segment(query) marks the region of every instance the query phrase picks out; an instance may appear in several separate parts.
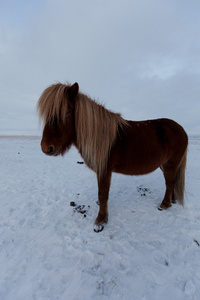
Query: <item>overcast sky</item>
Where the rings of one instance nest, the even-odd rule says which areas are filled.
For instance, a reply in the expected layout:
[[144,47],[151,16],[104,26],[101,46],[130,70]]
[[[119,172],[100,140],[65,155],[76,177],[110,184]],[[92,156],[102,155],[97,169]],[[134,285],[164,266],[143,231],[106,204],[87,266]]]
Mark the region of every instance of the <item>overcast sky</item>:
[[39,135],[40,131],[35,107],[38,99],[43,90],[49,85],[58,81],[71,83],[78,82],[81,90],[102,103],[108,108],[116,112],[120,112],[124,118],[138,120],[165,117],[174,119],[182,125],[190,135],[200,135],[200,0],[192,0],[78,0],[0,0],[0,134],[30,134]]

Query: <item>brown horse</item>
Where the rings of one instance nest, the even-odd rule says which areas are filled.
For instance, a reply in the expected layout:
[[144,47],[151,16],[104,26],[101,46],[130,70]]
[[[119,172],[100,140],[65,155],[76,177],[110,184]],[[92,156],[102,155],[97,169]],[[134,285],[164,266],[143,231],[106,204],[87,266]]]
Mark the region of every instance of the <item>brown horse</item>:
[[44,125],[43,135],[41,143],[42,150],[45,154],[53,156],[62,155],[73,145],[77,147],[87,166],[96,172],[98,184],[98,198],[100,206],[94,229],[97,232],[103,230],[105,224],[108,220],[108,198],[112,172],[122,173],[129,175],[140,175],[149,173],[160,167],[163,172],[166,184],[166,190],[164,198],[159,208],[160,210],[169,208],[172,201],[178,200],[183,205],[185,179],[185,173],[188,139],[187,135],[182,127],[174,121],[167,119],[161,119],[142,121],[137,122],[124,120],[120,115],[109,111],[85,95],[79,92],[79,87],[77,83],[70,85],[64,85],[59,83],[48,87],[41,96],[38,102],[38,109],[40,117],[43,121]]

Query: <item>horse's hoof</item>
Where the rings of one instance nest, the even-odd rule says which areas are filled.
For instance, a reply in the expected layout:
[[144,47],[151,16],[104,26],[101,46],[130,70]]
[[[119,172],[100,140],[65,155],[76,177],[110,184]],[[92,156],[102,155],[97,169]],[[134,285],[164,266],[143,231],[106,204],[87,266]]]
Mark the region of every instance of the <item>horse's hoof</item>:
[[99,232],[100,232],[104,229],[104,225],[102,224],[100,225],[94,224],[94,231],[98,233]]
[[161,204],[157,206],[159,207],[157,207],[159,211],[167,210],[170,206],[171,208],[171,204],[169,205],[168,205],[161,203]]
[[159,211],[163,211],[164,209],[159,205],[158,204],[157,208]]

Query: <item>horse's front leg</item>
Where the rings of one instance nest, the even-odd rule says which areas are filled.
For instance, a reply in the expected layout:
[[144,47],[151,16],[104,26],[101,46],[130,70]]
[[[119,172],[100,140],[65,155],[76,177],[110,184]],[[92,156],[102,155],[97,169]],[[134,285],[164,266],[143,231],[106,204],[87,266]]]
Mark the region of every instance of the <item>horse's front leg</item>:
[[104,224],[106,224],[108,220],[108,199],[110,186],[111,178],[111,173],[110,171],[106,171],[101,177],[98,175],[97,174],[98,188],[98,192],[99,210],[98,215],[95,221],[94,230],[95,232],[99,232],[103,230],[104,226]]

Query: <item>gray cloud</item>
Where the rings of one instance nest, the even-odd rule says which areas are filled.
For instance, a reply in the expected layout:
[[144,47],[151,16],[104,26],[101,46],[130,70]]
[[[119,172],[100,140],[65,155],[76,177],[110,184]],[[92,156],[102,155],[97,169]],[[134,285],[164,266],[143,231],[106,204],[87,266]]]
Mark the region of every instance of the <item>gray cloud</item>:
[[[78,81],[81,90],[105,103],[108,108],[121,113],[126,118],[139,120],[149,118],[167,117],[175,119],[185,127],[189,134],[200,134],[199,114],[200,110],[200,89],[199,85],[200,65],[200,43],[199,39],[200,25],[199,13],[200,5],[199,1],[164,1],[152,0],[98,1],[87,0],[83,1],[61,1],[49,0],[32,4],[28,2],[18,1],[18,14],[13,18],[12,7],[9,12],[7,6],[0,14],[0,79],[1,83],[0,96],[1,109],[0,114],[0,130],[4,131],[9,125],[10,131],[17,129],[29,133],[37,132],[38,124],[35,112],[35,107],[38,97],[46,86],[56,81],[71,82]],[[2,14],[7,16],[1,19]]]

